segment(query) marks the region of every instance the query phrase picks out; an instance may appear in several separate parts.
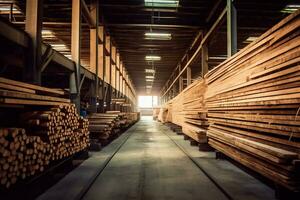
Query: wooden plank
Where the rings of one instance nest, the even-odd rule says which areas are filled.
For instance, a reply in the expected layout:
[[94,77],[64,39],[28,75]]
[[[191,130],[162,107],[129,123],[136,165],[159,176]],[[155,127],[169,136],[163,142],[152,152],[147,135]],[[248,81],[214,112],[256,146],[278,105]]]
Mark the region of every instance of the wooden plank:
[[34,94],[25,93],[21,92],[10,91],[6,90],[1,90],[0,88],[0,96],[5,97],[10,97],[24,99],[32,99],[39,100],[50,101],[59,102],[70,103],[70,101],[71,100],[62,98],[56,97],[46,96]]
[[24,92],[32,94],[35,94],[35,90],[25,88],[17,86],[6,84],[8,83],[0,83],[0,88],[8,90],[10,90]]
[[20,99],[8,98],[0,98],[0,103],[8,104],[21,105],[25,105],[40,106],[44,105],[45,106],[55,106],[64,105],[68,105],[68,103],[58,102],[51,102],[47,101],[33,100]]

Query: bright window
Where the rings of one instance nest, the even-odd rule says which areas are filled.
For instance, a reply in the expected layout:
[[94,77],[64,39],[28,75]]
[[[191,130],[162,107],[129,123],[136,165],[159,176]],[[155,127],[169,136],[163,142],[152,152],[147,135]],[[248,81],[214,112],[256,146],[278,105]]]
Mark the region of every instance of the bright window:
[[156,96],[139,96],[138,101],[139,108],[150,108],[154,107],[158,105],[158,97]]

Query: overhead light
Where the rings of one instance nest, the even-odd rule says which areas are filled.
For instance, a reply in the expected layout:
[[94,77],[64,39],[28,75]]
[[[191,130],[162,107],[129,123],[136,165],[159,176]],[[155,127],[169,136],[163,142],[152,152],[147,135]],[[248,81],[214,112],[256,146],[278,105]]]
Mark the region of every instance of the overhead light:
[[292,13],[298,10],[299,8],[300,10],[300,4],[287,4],[289,5],[285,5],[287,6],[279,12],[286,13]]
[[152,7],[178,7],[179,3],[179,0],[145,0],[145,6]]
[[148,79],[154,79],[154,76],[145,76],[147,80]]
[[149,55],[145,57],[145,60],[148,61],[160,61],[161,59],[161,57],[159,56]]
[[251,36],[247,38],[243,43],[250,43],[256,40],[258,37]]
[[155,80],[153,79],[146,79],[146,82],[153,82]]
[[[0,7],[0,11],[11,11],[11,9],[10,5],[4,6],[6,5],[4,5]],[[16,11],[18,10],[14,7],[13,6],[12,11]]]
[[147,89],[151,89],[153,87],[151,85],[147,85],[146,87]]
[[172,38],[171,34],[169,33],[152,32],[151,32],[146,32],[145,35],[145,39],[154,40],[171,40]]
[[155,73],[155,70],[153,69],[145,69],[145,72],[148,73]]

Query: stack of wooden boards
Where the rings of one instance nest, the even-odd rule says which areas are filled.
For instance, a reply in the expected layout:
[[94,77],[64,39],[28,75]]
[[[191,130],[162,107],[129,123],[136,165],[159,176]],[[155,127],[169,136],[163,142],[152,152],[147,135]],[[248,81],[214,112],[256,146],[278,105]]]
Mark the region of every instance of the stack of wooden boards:
[[162,107],[158,116],[159,121],[164,122],[170,122],[181,127],[182,127],[182,132],[186,135],[199,143],[207,143],[206,131],[208,127],[207,114],[207,110],[205,106],[204,98],[204,94],[206,90],[206,83],[202,80],[196,80],[190,85],[182,92]]
[[153,108],[153,113],[152,117],[153,115],[153,120],[157,120],[158,119],[159,111],[160,113],[160,108]]
[[160,108],[157,118],[158,121],[164,123],[168,122],[172,122],[172,101],[167,102],[164,106]]
[[[187,134],[186,124],[199,124],[192,118],[202,119],[201,125],[206,125],[208,119],[209,126],[207,131],[208,141],[211,146],[244,165],[272,180],[279,185],[294,191],[300,191],[299,165],[300,159],[300,64],[300,11],[296,11],[239,52],[209,72],[202,81],[198,81],[177,96],[182,96],[186,93],[182,104],[185,114],[184,124],[180,123],[183,128],[183,133]],[[178,109],[172,106],[173,111]],[[187,93],[188,89],[192,93]]]
[[208,127],[208,122],[206,117],[207,115],[207,111],[204,104],[204,94],[206,90],[206,86],[203,80],[197,80],[192,84],[185,89],[181,94],[183,103],[183,118],[181,124],[182,128],[182,132],[199,143],[207,143],[206,131]]
[[119,111],[107,111],[107,113],[94,113],[88,116],[89,122],[89,126],[90,136],[93,141],[103,143],[101,142],[105,142],[109,139],[134,123],[139,120],[139,113],[122,113]]
[[116,104],[121,105],[126,103],[126,99],[122,98],[113,98],[115,99],[111,99],[111,103],[112,103]]
[[300,20],[299,11],[282,21],[264,34],[252,43],[208,73],[205,78],[208,85],[206,96],[206,106],[208,110],[208,120],[210,124],[208,131],[209,144],[218,150],[254,170],[269,178],[275,182],[292,190],[296,191],[300,189],[299,169],[300,149],[300,64]]
[[[1,184],[8,188],[19,180],[36,174],[44,170],[52,161],[59,160],[74,154],[86,148],[89,144],[88,121],[79,117],[76,112],[75,106],[70,104],[69,100],[57,96],[65,94],[58,90],[43,87],[24,83],[3,78],[0,78],[0,113],[1,117],[0,142],[0,159],[1,165],[0,172]],[[12,108],[16,109],[12,112]]]

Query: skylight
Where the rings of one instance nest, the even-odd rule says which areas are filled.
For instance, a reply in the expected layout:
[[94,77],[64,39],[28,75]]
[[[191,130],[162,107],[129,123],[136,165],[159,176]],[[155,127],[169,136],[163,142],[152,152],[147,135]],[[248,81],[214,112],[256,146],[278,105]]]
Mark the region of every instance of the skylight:
[[148,7],[171,7],[175,8],[173,7],[178,7],[179,3],[179,0],[145,0],[145,6]]

